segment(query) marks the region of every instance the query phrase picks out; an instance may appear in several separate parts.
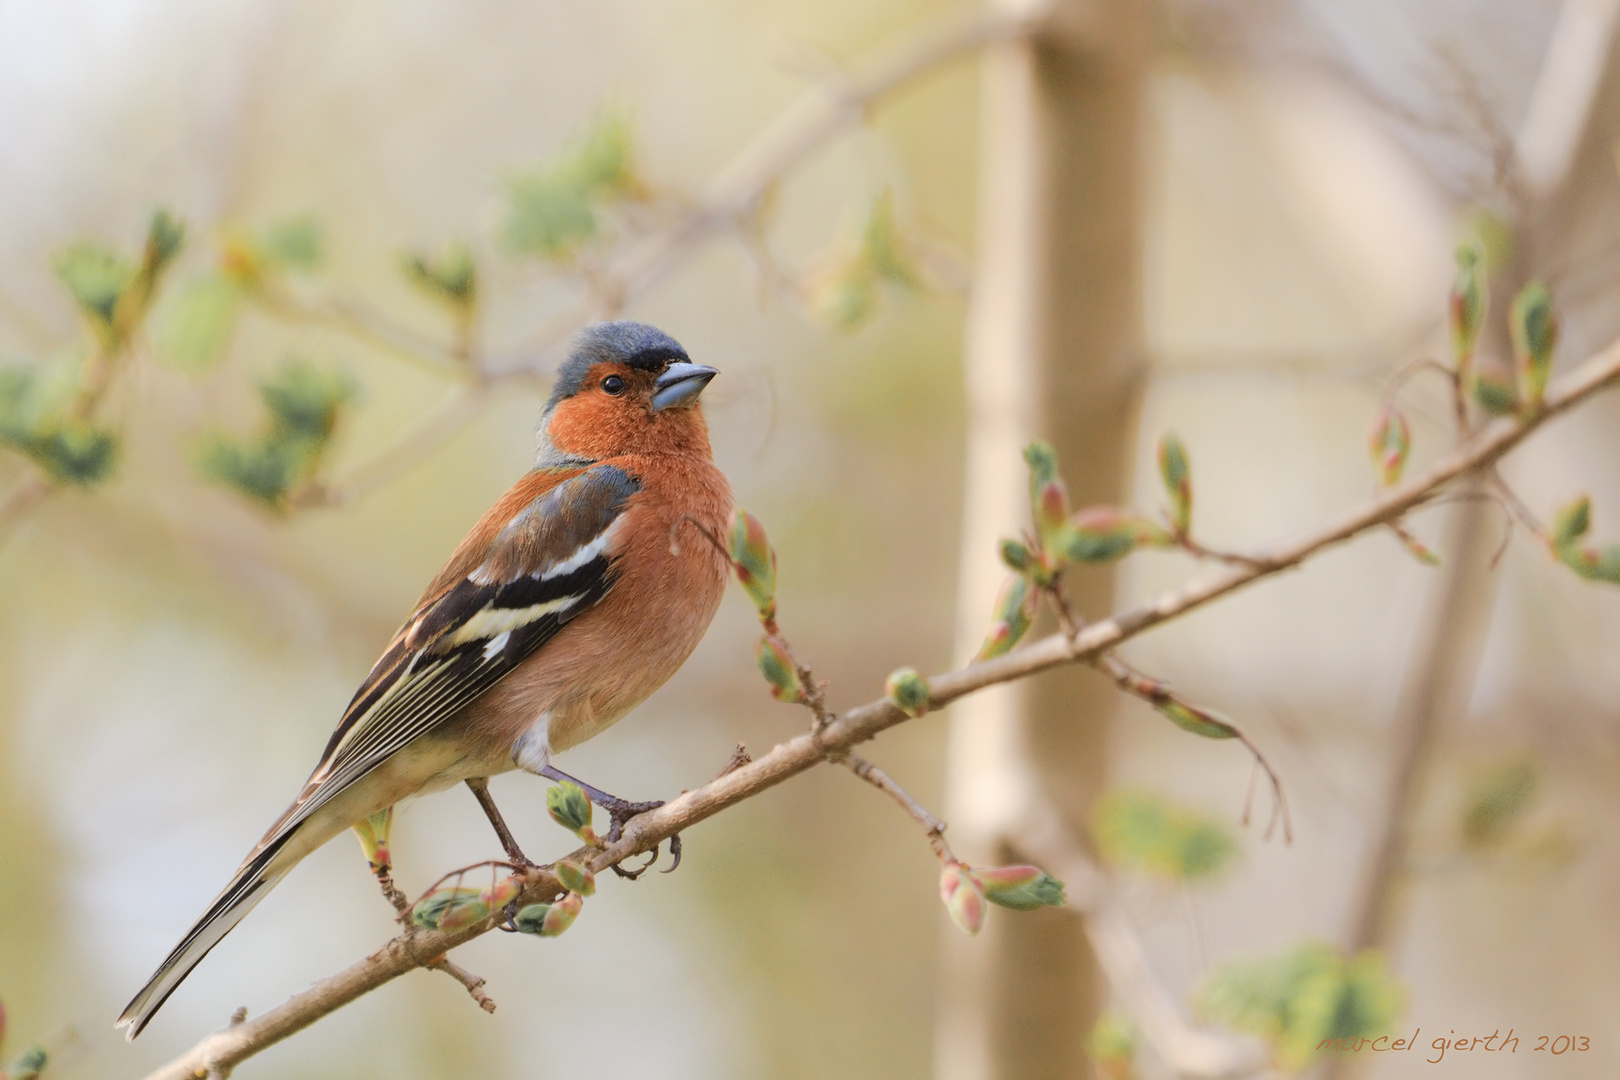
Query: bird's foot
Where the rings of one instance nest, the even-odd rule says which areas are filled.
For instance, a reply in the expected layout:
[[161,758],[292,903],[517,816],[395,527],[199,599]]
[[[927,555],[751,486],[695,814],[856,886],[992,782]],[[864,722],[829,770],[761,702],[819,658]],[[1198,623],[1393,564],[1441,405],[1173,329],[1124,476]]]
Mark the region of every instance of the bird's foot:
[[[615,797],[609,797],[598,802],[610,815],[611,825],[605,840],[611,844],[621,838],[624,826],[635,817],[665,805],[664,801],[633,802]],[[648,861],[635,870],[628,870],[617,864],[611,866],[615,873],[622,878],[633,880],[638,878],[658,860],[660,848],[655,846]],[[670,836],[670,851],[673,862],[663,873],[673,872],[681,862],[682,848],[680,835]]]

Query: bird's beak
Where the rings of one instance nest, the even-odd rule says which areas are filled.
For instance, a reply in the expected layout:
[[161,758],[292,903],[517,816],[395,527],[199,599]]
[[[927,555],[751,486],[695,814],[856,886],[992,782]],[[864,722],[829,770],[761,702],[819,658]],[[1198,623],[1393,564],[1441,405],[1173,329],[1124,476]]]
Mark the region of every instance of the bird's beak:
[[718,374],[717,369],[692,363],[676,362],[670,364],[656,380],[654,393],[651,399],[652,411],[656,413],[671,408],[685,407],[693,404],[711,379]]

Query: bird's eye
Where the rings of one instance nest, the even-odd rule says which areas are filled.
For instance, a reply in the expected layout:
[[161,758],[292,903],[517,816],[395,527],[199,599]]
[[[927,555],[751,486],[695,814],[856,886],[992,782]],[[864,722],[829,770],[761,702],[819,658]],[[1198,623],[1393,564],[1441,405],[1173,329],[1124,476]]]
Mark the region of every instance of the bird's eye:
[[625,383],[624,379],[617,375],[610,375],[603,379],[601,387],[607,394],[616,396],[623,393],[625,387]]

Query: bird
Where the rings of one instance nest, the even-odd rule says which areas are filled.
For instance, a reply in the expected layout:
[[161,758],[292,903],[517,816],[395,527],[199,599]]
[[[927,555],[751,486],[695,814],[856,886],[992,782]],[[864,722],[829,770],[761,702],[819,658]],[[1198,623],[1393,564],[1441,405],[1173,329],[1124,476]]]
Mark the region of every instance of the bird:
[[[691,655],[718,609],[731,566],[716,544],[674,542],[685,524],[722,537],[734,508],[729,483],[714,462],[699,397],[718,370],[695,362],[672,337],[647,324],[619,320],[587,326],[559,367],[538,427],[536,463],[475,524],[425,591],[352,698],[301,792],[247,856],[228,885],[189,930],[115,1022],[132,1041],[205,955],[308,854],[363,820],[402,800],[464,783],[475,793],[513,862],[528,866],[488,793],[487,777],[514,769],[571,781],[550,759],[602,732],[662,686]],[[589,797],[614,813],[614,825],[658,803],[631,803],[581,783]]]

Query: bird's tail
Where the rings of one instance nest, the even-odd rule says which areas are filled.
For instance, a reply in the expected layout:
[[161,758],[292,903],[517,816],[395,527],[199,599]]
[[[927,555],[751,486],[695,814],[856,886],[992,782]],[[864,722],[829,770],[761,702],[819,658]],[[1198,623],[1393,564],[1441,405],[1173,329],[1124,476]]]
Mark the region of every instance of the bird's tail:
[[185,935],[144,986],[124,1009],[114,1026],[124,1029],[127,1041],[136,1038],[174,990],[204,958],[292,868],[298,860],[276,860],[290,834],[285,834],[255,853],[244,863],[230,883]]

